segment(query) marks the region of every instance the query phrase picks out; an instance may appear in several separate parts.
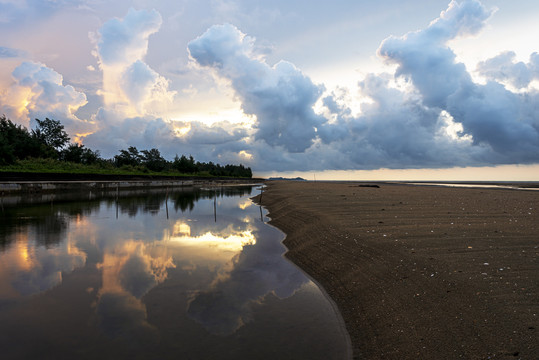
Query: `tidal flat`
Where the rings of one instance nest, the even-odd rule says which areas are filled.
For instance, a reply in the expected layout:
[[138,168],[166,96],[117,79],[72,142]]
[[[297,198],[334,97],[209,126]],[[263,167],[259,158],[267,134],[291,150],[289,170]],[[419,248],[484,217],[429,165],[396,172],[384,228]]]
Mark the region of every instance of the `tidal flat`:
[[268,209],[271,223],[286,233],[287,257],[320,283],[337,304],[345,321],[352,342],[354,358],[369,359],[515,359],[535,359],[539,351],[539,191],[486,188],[466,188],[379,183],[371,187],[361,183],[270,181],[259,202]]

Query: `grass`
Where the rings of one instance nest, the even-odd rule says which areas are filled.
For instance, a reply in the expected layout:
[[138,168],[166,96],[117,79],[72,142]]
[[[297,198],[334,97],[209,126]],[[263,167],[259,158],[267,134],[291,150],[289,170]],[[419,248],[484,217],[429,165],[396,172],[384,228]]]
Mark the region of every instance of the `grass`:
[[144,167],[139,167],[125,166],[121,168],[117,168],[108,163],[101,164],[89,165],[79,164],[49,159],[27,159],[21,160],[12,165],[0,166],[0,172],[39,173],[74,174],[88,174],[111,175],[149,176],[169,176],[184,177],[188,176],[205,177],[215,177],[208,173],[186,174],[180,173],[176,171],[167,171],[159,172],[151,171]]

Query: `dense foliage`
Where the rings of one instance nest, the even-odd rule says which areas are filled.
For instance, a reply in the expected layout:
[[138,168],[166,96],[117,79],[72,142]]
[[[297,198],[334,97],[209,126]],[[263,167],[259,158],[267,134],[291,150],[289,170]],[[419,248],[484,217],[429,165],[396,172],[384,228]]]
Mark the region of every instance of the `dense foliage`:
[[64,126],[58,121],[47,118],[43,120],[36,119],[36,128],[29,131],[25,127],[15,124],[4,116],[0,116],[0,167],[12,166],[16,164],[26,165],[29,159],[41,159],[69,164],[77,164],[76,170],[80,171],[80,167],[86,168],[93,173],[102,170],[109,171],[115,169],[125,172],[144,173],[155,173],[205,175],[233,177],[252,177],[251,169],[242,165],[223,165],[195,161],[192,156],[176,155],[173,161],[169,161],[163,158],[159,150],[155,148],[140,151],[134,146],[119,150],[119,154],[115,155],[112,159],[103,159],[99,152],[90,149],[81,144],[71,143],[68,135],[64,130]]

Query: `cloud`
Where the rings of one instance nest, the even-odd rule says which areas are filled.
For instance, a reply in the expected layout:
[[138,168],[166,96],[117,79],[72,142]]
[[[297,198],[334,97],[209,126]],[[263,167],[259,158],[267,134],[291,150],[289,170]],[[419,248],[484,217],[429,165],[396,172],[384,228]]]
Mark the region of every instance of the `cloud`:
[[255,131],[255,139],[260,139],[273,146],[281,146],[291,153],[302,152],[312,145],[316,137],[316,129],[327,120],[313,112],[313,106],[322,93],[323,88],[312,83],[313,82],[291,63],[282,61],[271,67],[254,52],[254,39],[245,35],[231,24],[213,26],[202,35],[188,44],[190,55],[200,66],[213,68],[219,76],[230,81],[237,97],[241,100],[243,112],[250,115],[256,115]]
[[110,157],[117,155],[120,149],[126,149],[130,146],[134,146],[140,149],[145,149],[155,147],[161,150],[165,147],[174,145],[175,141],[174,130],[170,124],[161,118],[143,117],[124,118],[121,114],[103,109],[100,109],[96,115],[95,120],[101,127],[101,129],[91,134],[84,137],[84,143],[93,148],[101,149],[103,156]]
[[519,62],[514,61],[516,54],[512,51],[505,51],[494,57],[481,62],[477,66],[477,72],[488,80],[504,83],[511,85],[517,89],[522,89],[528,87],[532,80],[539,79],[539,53],[533,53],[530,57],[529,63]]
[[85,94],[76,90],[72,85],[63,85],[63,77],[54,70],[41,63],[25,61],[15,68],[12,74],[12,82],[10,86],[0,99],[0,104],[8,116],[27,123],[36,118],[44,119],[46,117],[61,121],[65,126],[68,133],[74,134],[80,132],[86,132],[94,126],[90,123],[79,119],[74,113],[88,102]]
[[[359,82],[356,90],[361,97],[360,112],[353,112],[350,93],[344,89],[328,92],[291,63],[283,60],[269,66],[254,40],[231,24],[214,25],[188,44],[188,51],[197,72],[205,71],[230,86],[244,113],[253,116],[253,126],[223,122],[207,125],[196,121],[190,122],[170,121],[156,113],[148,112],[144,99],[161,99],[169,95],[165,80],[143,61],[148,45],[148,37],[159,28],[159,18],[152,12],[137,13],[132,9],[123,20],[115,19],[112,26],[104,26],[100,31],[103,42],[110,37],[126,51],[115,49],[103,64],[124,64],[115,70],[116,78],[104,70],[104,79],[115,79],[117,88],[106,87],[117,101],[99,112],[108,126],[88,139],[106,146],[114,143],[117,149],[133,145],[141,147],[158,147],[170,157],[177,153],[188,153],[204,161],[245,161],[256,170],[295,170],[407,168],[495,165],[510,163],[531,163],[539,161],[537,93],[529,84],[538,76],[539,56],[534,52],[527,64],[514,62],[514,53],[508,52],[478,64],[478,73],[489,81],[485,84],[475,83],[465,66],[459,62],[449,44],[454,39],[478,35],[494,12],[476,0],[455,1],[425,28],[399,36],[390,36],[380,44],[378,55],[384,62],[397,66],[394,74],[368,74]],[[134,28],[139,35],[121,30],[118,39],[110,29]],[[503,84],[522,89],[519,93],[510,92]],[[152,95],[157,83],[158,95]],[[130,113],[125,108],[137,110]]]
[[176,92],[168,91],[169,81],[152,69],[145,63],[140,60],[138,60],[125,69],[120,78],[120,85],[130,104],[136,108],[138,114],[156,113],[163,110],[163,107],[172,104]]
[[465,68],[464,64],[455,63],[456,54],[446,45],[448,41],[460,36],[474,35],[481,29],[492,12],[488,10],[477,1],[471,0],[460,3],[452,0],[447,10],[442,12],[439,18],[433,21],[426,29],[409,33],[401,37],[392,36],[384,40],[378,50],[378,55],[389,63],[398,65],[395,76],[410,76],[415,87],[423,94],[423,102],[428,106],[445,107],[445,100],[460,87],[463,82],[471,82],[470,77]]
[[162,23],[162,17],[155,9],[150,11],[130,9],[124,18],[114,18],[104,23],[98,32],[95,55],[97,56],[100,67],[103,72],[103,90],[99,93],[104,96],[105,107],[127,117],[163,114],[173,102],[176,92],[168,89],[169,81],[159,74],[143,61],[148,49],[149,36],[158,31]]
[[209,125],[196,121],[185,122],[175,121],[175,128],[188,129],[188,132],[179,140],[183,142],[195,145],[219,145],[239,142],[249,135],[246,128],[240,124],[234,124],[227,121],[219,122]]
[[150,11],[140,10],[135,10],[131,8],[123,19],[115,18],[104,23],[98,32],[100,36],[97,46],[100,61],[104,65],[123,65],[130,64],[137,60],[143,59],[147,52],[149,36],[158,31],[162,23],[162,17],[155,9]]
[[[489,147],[489,154],[481,153],[481,157],[472,160],[489,163],[531,162],[539,160],[539,130],[537,112],[533,104],[537,99],[537,95],[530,96],[515,94],[507,90],[501,85],[493,82],[482,85],[474,83],[464,65],[456,62],[454,52],[447,46],[447,42],[459,36],[474,35],[484,26],[486,20],[493,13],[476,0],[468,0],[460,3],[453,1],[437,20],[433,21],[426,29],[408,34],[399,38],[393,37],[384,40],[379,49],[379,55],[387,61],[399,65],[394,76],[409,79],[418,92],[423,105],[433,110],[443,110],[450,114],[454,121],[462,125],[464,134],[472,136],[471,150],[483,147]],[[492,66],[504,59],[489,61],[487,65]]]
[[179,144],[175,130],[170,121],[162,117],[175,100],[176,92],[169,90],[170,81],[151,68],[144,60],[148,50],[149,37],[158,31],[162,23],[162,16],[155,10],[139,10],[129,9],[125,17],[112,19],[104,23],[97,33],[95,55],[98,59],[99,66],[103,74],[103,88],[98,92],[103,98],[103,105],[92,118],[98,126],[98,130],[84,137],[84,144],[93,148],[98,148],[104,157],[112,157],[121,149],[135,146],[140,149],[159,148],[164,155],[170,157],[170,150]]
[[0,58],[12,58],[23,57],[27,55],[24,51],[17,49],[10,48],[8,47],[0,46]]
[[[94,132],[83,138],[84,144],[100,151],[107,158],[130,146],[146,149],[156,147],[169,160],[176,154],[191,154],[199,161],[243,163],[257,170],[297,170],[403,168],[478,166],[514,163],[535,163],[539,161],[539,133],[536,80],[539,76],[539,54],[533,53],[528,61],[517,61],[515,52],[507,51],[479,63],[475,72],[486,81],[475,82],[467,68],[459,62],[451,45],[455,39],[479,35],[494,12],[477,0],[452,1],[427,27],[398,36],[390,36],[380,44],[377,54],[383,61],[397,69],[389,74],[367,74],[357,82],[357,88],[326,91],[323,85],[317,84],[295,64],[282,60],[269,64],[262,47],[267,39],[257,41],[230,24],[211,26],[188,44],[189,66],[171,60],[158,66],[146,59],[154,35],[157,43],[180,28],[167,23],[174,18],[163,16],[156,10],[129,10],[123,17],[106,20],[93,36],[98,67],[94,67],[96,77],[102,71],[102,87],[99,91],[103,106],[85,122],[74,114],[91,114],[98,105],[84,107],[87,95],[66,84],[59,73],[43,64],[28,62],[13,72],[13,83],[0,93],[0,105],[8,117],[28,121],[35,117],[53,117],[65,123],[68,133]],[[252,121],[245,125],[221,120],[210,125],[199,121],[177,121],[170,118],[182,119],[181,101],[198,101],[193,97],[186,99],[177,81],[208,98],[228,93]],[[16,49],[0,46],[0,60],[14,64],[22,54]],[[33,4],[10,2],[11,11],[18,11]],[[174,63],[180,70],[164,73]],[[191,35],[177,33],[178,38]]]

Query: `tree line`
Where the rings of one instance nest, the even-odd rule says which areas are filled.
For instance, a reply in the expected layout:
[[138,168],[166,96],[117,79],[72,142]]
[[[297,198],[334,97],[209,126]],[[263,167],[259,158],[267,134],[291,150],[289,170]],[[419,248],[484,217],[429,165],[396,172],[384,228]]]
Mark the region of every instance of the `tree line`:
[[70,143],[70,138],[59,121],[47,118],[43,120],[36,119],[36,128],[29,131],[26,127],[14,123],[4,115],[0,117],[0,166],[15,164],[19,160],[38,158],[52,159],[60,161],[86,165],[93,165],[103,167],[114,167],[128,171],[153,172],[177,172],[183,174],[208,174],[214,176],[245,177],[252,178],[252,172],[250,168],[242,165],[224,165],[196,161],[192,156],[178,155],[171,161],[165,160],[158,149],[140,150],[133,146],[119,150],[119,153],[110,159],[101,158],[99,150],[93,150],[77,143]]

